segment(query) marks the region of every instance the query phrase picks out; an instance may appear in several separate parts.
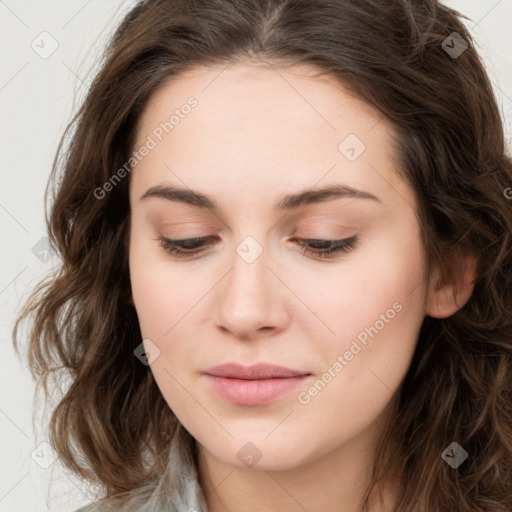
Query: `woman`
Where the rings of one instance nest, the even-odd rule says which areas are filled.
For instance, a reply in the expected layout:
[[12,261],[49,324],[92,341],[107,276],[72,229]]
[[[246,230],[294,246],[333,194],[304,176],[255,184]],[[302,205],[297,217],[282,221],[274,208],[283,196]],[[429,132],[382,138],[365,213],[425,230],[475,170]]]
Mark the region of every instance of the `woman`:
[[512,509],[512,241],[512,204],[506,193],[512,182],[512,162],[505,150],[502,123],[488,78],[458,13],[433,0],[292,0],[147,0],[136,5],[117,29],[85,101],[59,149],[64,158],[49,220],[49,234],[64,263],[60,273],[38,286],[15,325],[34,312],[28,355],[33,373],[43,384],[66,369],[72,383],[50,419],[50,440],[64,464],[87,481],[103,486],[99,510],[254,511],[503,511]]

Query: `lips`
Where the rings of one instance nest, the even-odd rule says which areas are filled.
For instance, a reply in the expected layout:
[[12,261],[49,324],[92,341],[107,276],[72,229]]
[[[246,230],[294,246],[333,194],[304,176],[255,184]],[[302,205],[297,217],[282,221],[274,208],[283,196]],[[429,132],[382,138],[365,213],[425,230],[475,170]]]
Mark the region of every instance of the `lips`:
[[228,378],[253,380],[258,379],[284,378],[304,376],[309,374],[308,372],[304,372],[280,366],[262,363],[246,367],[235,363],[226,363],[208,369],[205,373],[212,376]]
[[209,369],[204,374],[210,389],[223,399],[238,405],[251,406],[260,406],[272,402],[281,396],[288,394],[299,385],[309,378],[310,373],[279,366],[262,363],[248,367],[233,363],[226,363]]

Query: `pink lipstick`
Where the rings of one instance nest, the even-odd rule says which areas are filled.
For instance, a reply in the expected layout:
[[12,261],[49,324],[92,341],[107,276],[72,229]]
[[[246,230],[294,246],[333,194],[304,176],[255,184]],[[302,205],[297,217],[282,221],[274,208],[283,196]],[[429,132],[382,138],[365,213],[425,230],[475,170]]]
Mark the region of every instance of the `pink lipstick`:
[[224,398],[236,404],[250,406],[263,405],[271,402],[280,396],[292,390],[304,381],[311,373],[291,369],[285,367],[262,363],[250,366],[244,366],[234,363],[227,363],[210,368],[204,373],[214,391]]

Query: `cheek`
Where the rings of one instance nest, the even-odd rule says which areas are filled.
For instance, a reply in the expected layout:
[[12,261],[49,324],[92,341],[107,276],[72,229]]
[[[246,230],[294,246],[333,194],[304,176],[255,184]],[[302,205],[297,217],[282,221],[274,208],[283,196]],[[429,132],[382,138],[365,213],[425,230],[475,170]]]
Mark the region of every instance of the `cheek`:
[[423,278],[423,263],[421,247],[416,226],[412,225],[405,237],[402,229],[386,237],[374,238],[358,251],[349,256],[338,264],[327,264],[323,267],[319,266],[315,272],[305,273],[294,281],[300,284],[300,288],[295,288],[325,326],[323,349],[330,353],[341,350],[357,336],[364,341],[365,337],[371,338],[368,329],[375,333],[375,325],[381,339],[381,333],[398,331],[402,330],[401,336],[411,340],[424,317],[426,288]]
[[163,336],[171,326],[171,312],[174,306],[173,302],[176,298],[176,294],[166,286],[165,278],[162,275],[158,280],[155,272],[146,267],[138,258],[134,258],[131,268],[131,283],[134,302],[142,333],[145,338],[159,338]]
[[425,287],[423,276],[421,245],[416,231],[412,230],[407,237],[399,236],[386,238],[372,244],[372,254],[363,252],[348,265],[341,265],[321,281],[323,293],[319,293],[319,281],[304,284],[304,289],[310,289],[309,301],[315,304],[317,312],[331,332],[326,331],[321,343],[310,344],[309,350],[320,357],[315,372],[318,378],[312,387],[300,390],[304,393],[298,398],[298,402],[311,408],[312,422],[316,413],[331,416],[333,421],[340,414],[351,414],[356,410],[359,416],[358,425],[371,420],[388,402],[402,381],[410,365],[425,314]]
[[[155,249],[149,250],[147,244],[134,243],[130,249],[130,275],[133,298],[143,340],[151,340],[151,343],[144,342],[146,352],[156,352],[153,343],[158,349],[158,356],[152,360],[149,370],[153,373],[157,385],[170,408],[181,418],[186,418],[188,414],[200,414],[200,411],[194,411],[194,407],[179,382],[185,382],[187,375],[193,365],[190,364],[190,356],[193,352],[188,345],[189,336],[183,335],[183,331],[192,317],[186,315],[197,300],[197,294],[189,286],[185,286],[183,274],[176,271],[165,260],[165,255],[154,257]],[[179,343],[174,342],[179,339]]]
[[163,249],[159,247],[159,242],[153,239],[148,235],[142,236],[135,232],[131,239],[129,255],[130,278],[133,298],[143,336],[163,341],[170,337],[173,328],[186,314],[193,304],[194,298],[198,297],[198,292],[193,289],[199,286],[184,273],[179,266],[171,264]]
[[338,313],[338,321],[333,325],[337,335],[326,336],[311,349],[317,358],[314,378],[307,387],[299,389],[295,398],[303,431],[324,431],[327,446],[340,440],[352,438],[376,421],[390,403],[408,370],[412,359],[423,319],[421,295],[413,296],[405,285],[399,287],[396,280],[394,289],[384,287],[374,292],[372,296],[361,302],[363,296],[351,295],[352,300],[344,299]]

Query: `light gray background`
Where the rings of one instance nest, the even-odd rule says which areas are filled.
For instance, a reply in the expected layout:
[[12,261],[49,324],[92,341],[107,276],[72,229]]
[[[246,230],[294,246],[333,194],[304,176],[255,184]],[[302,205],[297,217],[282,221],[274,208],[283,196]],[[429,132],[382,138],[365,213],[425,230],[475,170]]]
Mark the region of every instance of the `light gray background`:
[[[83,483],[62,471],[58,461],[52,463],[52,451],[44,443],[47,438],[42,427],[44,418],[38,415],[34,431],[32,421],[34,384],[25,363],[16,356],[12,347],[11,332],[16,309],[41,277],[59,262],[56,256],[45,262],[44,247],[37,257],[33,250],[45,235],[43,194],[57,145],[66,124],[79,104],[93,73],[106,37],[134,2],[126,0],[70,0],[58,2],[54,0],[0,0],[0,46],[2,50],[2,64],[0,68],[0,170],[1,174],[0,203],[1,248],[0,295],[1,318],[0,341],[2,368],[0,375],[0,512],[72,511],[89,502]],[[444,2],[471,18],[467,24],[476,39],[479,51],[484,58],[500,103],[509,145],[512,139],[512,0],[452,0]],[[50,50],[53,43],[59,46],[47,59],[44,52]],[[45,30],[52,36],[41,35]]]

